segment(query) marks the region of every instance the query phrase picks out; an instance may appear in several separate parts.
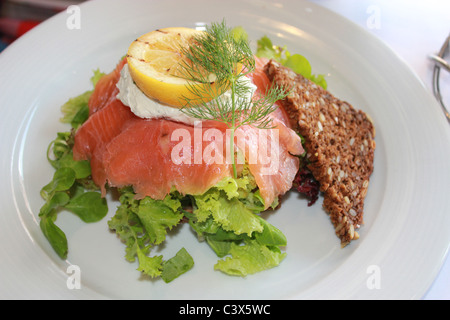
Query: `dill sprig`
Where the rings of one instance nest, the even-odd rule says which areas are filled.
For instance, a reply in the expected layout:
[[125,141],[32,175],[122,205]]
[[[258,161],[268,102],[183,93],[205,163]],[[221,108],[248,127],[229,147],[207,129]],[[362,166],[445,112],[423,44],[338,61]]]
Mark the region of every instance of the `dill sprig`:
[[[236,37],[223,20],[220,24],[214,23],[206,27],[206,32],[194,38],[190,47],[182,48],[181,54],[187,58],[180,64],[183,76],[188,81],[188,88],[195,98],[183,97],[184,105],[182,112],[194,118],[202,120],[215,120],[226,124],[230,130],[230,149],[234,176],[237,177],[234,155],[234,137],[236,129],[244,125],[250,125],[263,129],[273,128],[270,115],[275,109],[274,105],[276,101],[285,98],[288,93],[280,87],[271,86],[262,97],[245,98],[251,88],[244,77],[255,70],[255,59],[248,42],[244,37]],[[229,92],[229,99],[217,98],[226,92]]]

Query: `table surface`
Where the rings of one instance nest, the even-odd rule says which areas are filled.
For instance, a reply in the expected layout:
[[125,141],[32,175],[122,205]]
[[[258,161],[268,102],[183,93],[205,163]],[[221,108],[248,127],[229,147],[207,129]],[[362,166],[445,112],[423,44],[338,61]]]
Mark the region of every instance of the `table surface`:
[[[309,0],[314,3],[329,9],[365,28],[390,46],[414,71],[428,89],[432,92],[432,79],[433,63],[426,57],[432,53],[437,53],[450,32],[450,1],[446,0],[348,0]],[[450,256],[448,255],[438,276],[423,299],[450,300]],[[441,71],[441,91],[446,104],[450,106],[450,75]]]

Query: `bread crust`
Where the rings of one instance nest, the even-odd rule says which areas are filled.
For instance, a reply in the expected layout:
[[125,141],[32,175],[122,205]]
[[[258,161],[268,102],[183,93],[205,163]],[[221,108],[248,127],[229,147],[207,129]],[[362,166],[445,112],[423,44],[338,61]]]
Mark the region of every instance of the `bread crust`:
[[373,170],[374,152],[376,147],[375,138],[375,128],[372,121],[367,114],[355,108],[347,102],[340,100],[324,89],[300,75],[274,61],[270,60],[265,66],[265,72],[273,84],[281,86],[290,91],[289,96],[281,102],[289,117],[292,127],[305,138],[304,146],[307,152],[307,167],[320,184],[320,191],[324,194],[323,207],[329,215],[335,229],[336,235],[340,238],[342,247],[359,238],[358,230],[363,223],[364,209],[364,202]]

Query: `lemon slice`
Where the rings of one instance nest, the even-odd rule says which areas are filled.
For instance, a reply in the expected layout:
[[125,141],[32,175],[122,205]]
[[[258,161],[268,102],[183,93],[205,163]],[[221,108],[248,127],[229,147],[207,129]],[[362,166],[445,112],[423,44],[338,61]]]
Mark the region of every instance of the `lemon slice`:
[[[194,95],[188,87],[188,81],[182,77],[183,75],[180,67],[180,63],[187,58],[181,54],[181,48],[187,48],[192,43],[195,36],[201,35],[202,31],[189,28],[179,27],[174,27],[155,30],[143,35],[134,41],[130,46],[127,53],[127,61],[130,73],[134,81],[141,91],[149,97],[167,105],[179,108],[183,107],[183,98],[198,99],[200,98]],[[205,97],[204,102],[211,100]],[[191,85],[200,85],[191,83]]]

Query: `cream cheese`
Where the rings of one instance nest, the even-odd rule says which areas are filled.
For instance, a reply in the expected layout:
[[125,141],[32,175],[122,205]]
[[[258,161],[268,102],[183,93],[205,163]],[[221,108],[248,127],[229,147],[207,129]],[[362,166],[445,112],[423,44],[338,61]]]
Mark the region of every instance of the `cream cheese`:
[[177,108],[176,108],[161,104],[154,100],[149,98],[137,87],[132,78],[127,65],[122,68],[120,78],[117,84],[119,91],[117,97],[124,105],[128,106],[135,115],[141,118],[145,118],[149,119],[154,118],[165,118],[189,124],[194,124],[194,121],[199,121],[185,114]]
[[[129,107],[132,112],[138,117],[150,119],[155,118],[165,118],[191,125],[200,120],[199,119],[191,117],[181,111],[180,109],[162,104],[146,96],[137,86],[134,82],[130,73],[127,65],[125,64],[121,71],[121,75],[117,85],[119,92],[116,97],[125,105]],[[249,78],[243,76],[242,82],[243,80],[250,89],[245,95],[238,98],[238,101],[247,101],[252,98],[253,95],[256,90],[256,87]],[[231,92],[227,91],[216,99],[226,100],[231,99]]]

